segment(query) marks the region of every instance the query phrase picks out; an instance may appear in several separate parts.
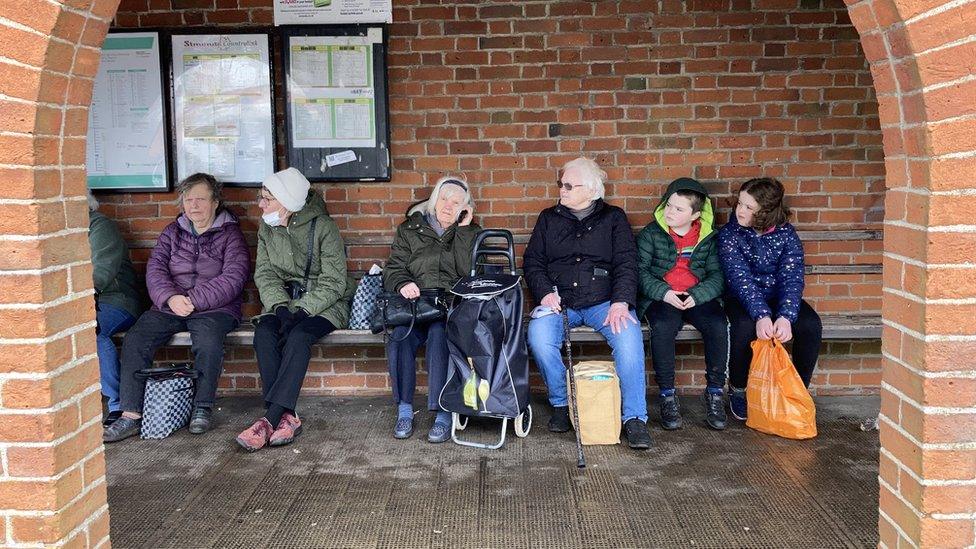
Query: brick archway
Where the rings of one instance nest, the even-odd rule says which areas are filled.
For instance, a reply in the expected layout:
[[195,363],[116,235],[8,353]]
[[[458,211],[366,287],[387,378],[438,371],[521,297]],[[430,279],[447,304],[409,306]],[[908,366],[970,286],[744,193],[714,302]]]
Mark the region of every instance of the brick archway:
[[[882,393],[879,532],[882,545],[972,545],[976,526],[976,285],[976,229],[971,214],[976,208],[976,120],[971,113],[976,84],[976,1],[892,0],[845,0],[871,66],[879,102],[887,170],[884,275],[884,368]],[[108,516],[99,421],[100,409],[91,302],[91,275],[86,240],[84,149],[88,107],[101,44],[120,0],[8,0],[0,5],[0,197],[0,433],[2,460],[0,536],[8,543],[98,546],[108,541]]]

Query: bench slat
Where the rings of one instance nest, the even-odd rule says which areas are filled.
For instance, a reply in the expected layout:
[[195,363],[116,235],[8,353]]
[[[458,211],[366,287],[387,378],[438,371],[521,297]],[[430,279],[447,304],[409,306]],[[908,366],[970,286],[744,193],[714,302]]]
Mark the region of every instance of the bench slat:
[[[881,339],[881,316],[871,315],[822,315],[824,339],[844,340],[849,339]],[[384,343],[383,334],[373,334],[365,330],[337,330],[321,340],[322,344],[337,345],[380,345]],[[245,325],[227,335],[226,345],[253,345],[253,326]],[[600,342],[604,339],[599,333],[587,327],[572,328],[571,335],[572,341],[581,343],[588,342]],[[676,339],[680,341],[701,340],[699,332],[690,325],[685,325],[679,333]],[[174,335],[168,344],[170,346],[191,346],[190,336],[188,332],[181,332]],[[641,326],[645,340],[649,334],[647,326]]]

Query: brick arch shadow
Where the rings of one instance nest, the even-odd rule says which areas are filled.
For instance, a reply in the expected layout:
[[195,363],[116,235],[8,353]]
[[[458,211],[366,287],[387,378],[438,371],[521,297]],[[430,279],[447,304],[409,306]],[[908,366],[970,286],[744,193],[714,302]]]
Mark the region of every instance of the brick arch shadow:
[[[968,546],[976,543],[976,230],[976,115],[976,0],[845,0],[871,68],[878,99],[886,162],[883,316],[884,320],[881,431],[879,531],[881,546]],[[108,545],[109,521],[100,430],[100,410],[85,201],[85,144],[88,108],[102,43],[120,0],[5,0],[0,3],[0,321],[0,446],[3,456],[0,483],[0,543],[94,546]]]

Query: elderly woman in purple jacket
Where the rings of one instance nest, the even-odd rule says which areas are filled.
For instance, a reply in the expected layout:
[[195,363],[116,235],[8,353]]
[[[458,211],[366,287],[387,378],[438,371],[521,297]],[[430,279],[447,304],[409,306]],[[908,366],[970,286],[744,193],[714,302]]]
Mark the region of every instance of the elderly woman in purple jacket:
[[147,265],[146,283],[154,307],[142,315],[127,333],[122,346],[120,394],[122,417],[104,430],[104,442],[116,442],[140,432],[145,381],[135,377],[135,371],[150,367],[156,350],[179,331],[190,331],[195,368],[199,373],[189,431],[196,435],[210,430],[217,383],[221,373],[226,334],[238,326],[242,315],[243,289],[249,275],[250,263],[249,249],[236,217],[223,207],[220,194],[221,184],[211,175],[198,173],[187,177],[178,187],[182,214],[161,232]]

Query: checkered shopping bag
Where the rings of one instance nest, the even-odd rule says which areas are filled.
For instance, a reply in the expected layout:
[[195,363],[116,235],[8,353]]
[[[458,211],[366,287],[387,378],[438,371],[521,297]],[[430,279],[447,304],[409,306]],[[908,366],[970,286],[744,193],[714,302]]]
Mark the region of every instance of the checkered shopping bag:
[[365,274],[360,281],[354,296],[352,304],[349,329],[357,330],[366,330],[370,329],[370,321],[376,308],[378,295],[382,292],[382,273],[378,274]]
[[146,379],[142,423],[140,435],[142,439],[163,439],[184,426],[190,421],[196,378],[198,373],[189,362],[182,364],[172,364],[168,367],[143,369],[136,372],[136,376]]

